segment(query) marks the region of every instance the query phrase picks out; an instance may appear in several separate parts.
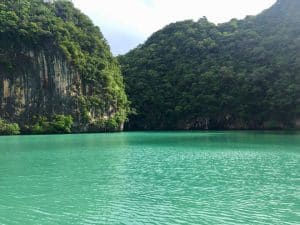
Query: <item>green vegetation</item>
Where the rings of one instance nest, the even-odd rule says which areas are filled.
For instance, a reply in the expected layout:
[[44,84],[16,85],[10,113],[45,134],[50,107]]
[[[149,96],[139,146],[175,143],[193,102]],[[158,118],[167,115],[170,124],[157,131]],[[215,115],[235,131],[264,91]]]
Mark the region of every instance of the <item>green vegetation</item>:
[[217,26],[203,18],[196,22],[192,21],[185,21],[172,24],[152,35],[145,43],[124,56],[118,57],[121,64],[129,98],[138,114],[129,116],[128,129],[268,129],[293,127],[296,119],[300,114],[300,0],[279,0],[273,7],[256,16],[252,16],[242,20],[234,20]]
[[[280,129],[294,126],[296,121],[300,116],[300,0],[278,0],[274,6],[257,16],[250,16],[242,20],[234,19],[227,23],[216,25],[203,18],[198,21],[185,21],[172,24],[154,34],[142,45],[125,55],[119,57],[129,98],[133,108],[126,129]],[[1,106],[0,117],[20,124],[22,130],[29,130],[34,133],[61,133],[99,131],[120,131],[130,112],[128,99],[125,93],[125,87],[118,62],[112,55],[108,45],[98,27],[94,26],[91,20],[74,7],[70,1],[62,0],[46,3],[42,0],[1,0],[0,5],[0,82],[6,90],[0,90],[0,100]],[[39,60],[34,61],[35,53],[41,52],[53,56],[49,61],[62,57],[68,64],[65,69],[79,75],[78,79],[70,81],[70,88],[61,99],[56,99],[55,90],[51,90],[51,79],[40,82],[41,67],[47,67]],[[41,89],[24,101],[22,84],[31,81],[22,81],[25,74],[30,74]],[[20,130],[17,124],[10,124],[0,119],[0,134],[17,134]],[[45,71],[45,77],[53,73],[51,65]],[[31,74],[29,67],[36,72]],[[33,119],[32,115],[40,115]]]
[[71,129],[73,124],[73,120],[72,116],[68,115],[69,116],[61,115],[55,115],[49,120],[45,117],[41,116],[36,118],[36,122],[35,123],[30,130],[31,130],[32,133],[37,134],[64,134],[71,133]]
[[[44,3],[43,0],[1,0],[0,5],[0,80],[3,74],[13,81],[17,74],[14,69],[19,67],[20,63],[25,67],[35,66],[25,54],[26,51],[38,52],[43,51],[49,55],[58,56],[62,56],[67,60],[70,72],[74,70],[80,74],[80,83],[72,95],[72,101],[78,106],[78,110],[70,112],[76,122],[81,123],[83,127],[93,124],[93,120],[100,119],[110,111],[110,115],[118,115],[118,118],[110,118],[117,122],[119,127],[123,124],[127,117],[129,106],[121,73],[119,64],[112,55],[108,45],[98,27],[94,26],[90,19],[73,6],[71,1],[58,0],[53,3]],[[19,54],[22,62],[17,62],[15,58],[15,54]],[[31,115],[24,115],[23,118],[27,120]],[[42,113],[41,117],[43,116],[50,117],[46,113]],[[11,114],[15,115],[13,109]],[[25,113],[31,110],[24,110]],[[19,107],[17,102],[15,107]],[[33,121],[20,122],[27,123]]]
[[0,119],[0,135],[16,135],[20,134],[20,129],[18,124],[14,123],[8,123],[7,121]]

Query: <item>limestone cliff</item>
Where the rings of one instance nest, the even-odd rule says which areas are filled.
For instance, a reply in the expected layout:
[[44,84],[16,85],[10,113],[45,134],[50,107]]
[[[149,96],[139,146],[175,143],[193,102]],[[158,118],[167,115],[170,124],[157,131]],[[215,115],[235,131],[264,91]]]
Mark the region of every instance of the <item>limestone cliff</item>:
[[[83,109],[80,103],[80,96],[87,96],[90,86],[83,81],[81,76],[78,71],[71,66],[61,54],[55,54],[50,50],[43,49],[37,51],[30,49],[18,49],[0,56],[1,63],[0,68],[0,102],[1,106],[0,117],[12,121],[17,122],[23,127],[30,124],[34,116],[41,115],[63,114],[72,115],[76,122],[75,125],[82,131],[86,130],[86,122],[82,121],[83,113]],[[95,108],[88,111],[91,120],[96,120],[97,116],[110,116],[115,112],[111,111],[96,112]]]
[[93,26],[90,20],[79,11],[73,7],[72,3],[65,1],[57,1],[53,4],[45,3],[41,0],[34,0],[6,1],[0,4],[1,9],[0,22],[0,118],[13,122],[17,122],[23,129],[29,128],[35,117],[40,116],[50,117],[54,115],[72,115],[74,121],[73,132],[113,130],[121,130],[126,117],[128,105],[119,68],[98,28]]

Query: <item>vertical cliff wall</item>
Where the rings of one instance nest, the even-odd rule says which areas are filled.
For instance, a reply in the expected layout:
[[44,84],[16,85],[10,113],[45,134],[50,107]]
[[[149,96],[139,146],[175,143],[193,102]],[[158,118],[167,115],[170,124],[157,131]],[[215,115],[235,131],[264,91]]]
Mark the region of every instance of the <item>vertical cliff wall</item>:
[[68,62],[64,56],[50,48],[37,50],[37,49],[20,48],[8,51],[0,56],[0,117],[9,121],[19,123],[21,127],[25,127],[26,125],[30,125],[34,117],[42,115],[48,117],[55,114],[72,115],[75,121],[74,128],[78,131],[88,131],[90,125],[99,119],[108,119],[114,116],[117,112],[116,106],[107,104],[105,108],[87,107],[82,102],[84,98],[93,96],[93,84],[85,82],[80,73],[72,66]]
[[0,5],[1,12],[0,17],[0,118],[17,123],[24,129],[31,126],[36,117],[42,116],[48,118],[54,115],[72,115],[74,122],[73,131],[91,131],[118,130],[122,129],[128,110],[128,104],[123,82],[118,64],[113,57],[105,40],[97,27],[93,26],[92,22],[78,10],[69,1],[57,1],[53,3],[45,3],[41,0],[29,0],[11,1],[5,0]]
[[0,116],[11,121],[16,121],[23,125],[28,124],[34,115],[70,114],[78,118],[78,104],[76,104],[76,96],[82,94],[82,81],[78,72],[68,65],[65,59],[61,55],[45,50],[36,51],[29,49],[15,49],[12,52],[8,52],[0,57],[1,62],[0,67],[0,83],[2,87],[0,91],[0,99],[1,107]]

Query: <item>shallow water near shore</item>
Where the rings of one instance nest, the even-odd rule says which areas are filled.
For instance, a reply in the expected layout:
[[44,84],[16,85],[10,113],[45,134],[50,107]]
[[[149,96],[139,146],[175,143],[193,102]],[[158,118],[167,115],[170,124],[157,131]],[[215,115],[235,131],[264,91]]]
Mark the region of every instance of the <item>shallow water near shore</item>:
[[209,225],[220,224],[300,224],[300,133],[294,132],[287,133],[279,132],[252,132],[137,132],[105,134],[0,137],[0,224],[10,225],[15,224],[129,224],[205,224]]

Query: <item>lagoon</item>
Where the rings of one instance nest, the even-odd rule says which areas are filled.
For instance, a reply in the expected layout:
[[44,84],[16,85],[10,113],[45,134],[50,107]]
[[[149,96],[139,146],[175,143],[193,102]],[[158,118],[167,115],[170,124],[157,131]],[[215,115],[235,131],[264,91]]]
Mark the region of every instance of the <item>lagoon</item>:
[[254,224],[258,225],[273,224],[300,224],[300,133],[242,131],[240,132],[131,132],[125,133],[65,135],[0,137],[0,225],[25,224],[65,224],[177,224],[205,224],[209,225],[220,224]]

